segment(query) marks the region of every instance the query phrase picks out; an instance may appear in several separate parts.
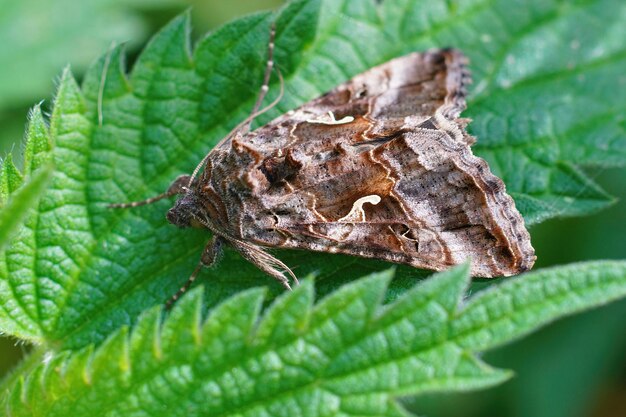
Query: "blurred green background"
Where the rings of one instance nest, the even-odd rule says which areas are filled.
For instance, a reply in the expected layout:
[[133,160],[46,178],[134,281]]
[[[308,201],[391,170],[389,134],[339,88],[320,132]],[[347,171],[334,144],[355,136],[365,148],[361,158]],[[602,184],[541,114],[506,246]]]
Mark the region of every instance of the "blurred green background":
[[[0,156],[12,150],[19,155],[28,108],[43,99],[46,109],[55,88],[55,81],[64,66],[70,64],[74,73],[79,78],[87,66],[114,42],[126,42],[129,63],[153,33],[174,16],[191,6],[195,39],[223,22],[252,11],[278,7],[283,1],[274,0],[21,0],[0,0],[0,135]],[[515,370],[517,377],[500,387],[482,392],[421,397],[403,401],[408,408],[422,415],[475,417],[482,416],[541,417],[626,416],[626,300],[600,309],[558,322],[523,340],[485,355],[490,364]],[[626,172],[617,170],[598,170],[589,174],[619,201],[611,208],[591,217],[548,221],[532,228],[531,232],[538,259],[536,268],[594,259],[626,259]],[[0,376],[8,372],[28,349],[11,339],[0,337]]]

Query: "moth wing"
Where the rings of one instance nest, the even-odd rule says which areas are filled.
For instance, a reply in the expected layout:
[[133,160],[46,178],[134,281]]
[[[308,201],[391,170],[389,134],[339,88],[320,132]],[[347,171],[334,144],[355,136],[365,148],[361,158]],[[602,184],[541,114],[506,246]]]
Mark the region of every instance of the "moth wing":
[[241,178],[242,188],[231,190],[242,202],[229,218],[237,217],[235,233],[243,239],[261,245],[343,253],[409,264],[416,267],[440,270],[472,258],[472,275],[486,277],[516,274],[532,267],[535,257],[523,220],[502,182],[490,172],[486,162],[472,154],[470,145],[475,140],[464,131],[467,120],[457,118],[465,106],[465,86],[470,81],[463,54],[452,50],[435,50],[424,53],[410,54],[369,70],[321,97],[253,132],[243,140],[232,142],[231,164],[250,165]]

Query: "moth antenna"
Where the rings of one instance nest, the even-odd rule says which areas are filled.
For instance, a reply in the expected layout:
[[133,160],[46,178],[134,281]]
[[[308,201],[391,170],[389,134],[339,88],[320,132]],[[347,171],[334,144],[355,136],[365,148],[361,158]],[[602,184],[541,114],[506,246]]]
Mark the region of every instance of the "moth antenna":
[[[248,132],[254,119],[268,111],[277,105],[282,99],[284,95],[284,79],[278,67],[274,65],[273,57],[275,32],[275,23],[272,23],[270,34],[270,41],[268,47],[268,59],[264,76],[263,84],[252,111],[250,115],[229,132],[226,136],[215,145],[214,149],[218,148],[226,141],[239,134],[244,134]],[[269,90],[269,82],[271,75],[272,69],[276,69],[280,84],[280,90],[278,96],[267,106],[259,110],[260,107]],[[209,157],[210,151],[195,168],[190,178],[189,187]]]
[[[171,197],[178,194],[184,194],[190,190],[187,186],[189,176],[185,175],[181,175],[175,179],[165,192],[153,197],[140,201],[125,203],[117,203],[108,205],[108,208],[131,208],[151,204],[160,200]],[[188,183],[191,185],[191,182]]]
[[210,154],[210,151],[201,161],[196,167],[193,172],[190,178],[189,182],[188,187],[191,187],[191,185],[198,173],[203,166],[206,162],[207,161]]
[[245,126],[248,125],[248,127],[255,118],[265,113],[275,107],[282,99],[284,95],[284,79],[278,67],[275,67],[280,83],[280,88],[278,96],[268,105],[260,110],[257,111],[249,116],[243,121],[234,128],[228,136],[219,143],[218,146],[222,144],[224,140],[241,133]]
[[132,208],[151,204],[153,203],[172,196],[176,194],[168,191],[168,192],[163,193],[145,200],[126,203],[118,203],[110,204],[106,207],[111,208]]
[[[269,90],[269,83],[271,75],[272,70],[274,66],[273,56],[274,52],[275,42],[276,26],[275,22],[273,22],[270,29],[270,33],[268,47],[266,67],[265,69],[263,81],[257,100],[251,112],[251,114],[257,113],[261,107],[263,101],[267,94]],[[245,130],[249,129],[249,123],[247,127]]]

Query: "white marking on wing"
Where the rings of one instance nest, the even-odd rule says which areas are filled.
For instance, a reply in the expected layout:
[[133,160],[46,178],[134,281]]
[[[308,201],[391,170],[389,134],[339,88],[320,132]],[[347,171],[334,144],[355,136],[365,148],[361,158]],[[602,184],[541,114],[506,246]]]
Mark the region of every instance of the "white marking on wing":
[[349,213],[345,216],[339,219],[338,222],[342,223],[366,222],[365,213],[362,206],[366,203],[377,205],[381,201],[381,197],[377,195],[369,195],[358,199],[354,202],[352,208]]
[[337,125],[350,123],[354,121],[354,117],[350,116],[346,116],[340,120],[336,120],[334,113],[332,111],[328,111],[328,116],[324,115],[316,119],[309,119],[305,122],[312,123],[330,125]]

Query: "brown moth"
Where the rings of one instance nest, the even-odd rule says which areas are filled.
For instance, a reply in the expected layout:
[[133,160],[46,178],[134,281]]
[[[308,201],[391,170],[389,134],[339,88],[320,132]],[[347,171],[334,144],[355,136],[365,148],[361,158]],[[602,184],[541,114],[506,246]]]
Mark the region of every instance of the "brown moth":
[[179,177],[165,194],[137,205],[176,194],[182,195],[167,214],[168,221],[180,227],[199,227],[209,229],[214,236],[202,255],[201,265],[212,264],[222,244],[229,244],[245,258],[289,288],[286,273],[296,280],[288,266],[266,252],[266,248],[288,248],[347,254],[406,264],[419,268],[442,270],[471,258],[471,275],[481,277],[509,276],[532,268],[535,257],[524,222],[501,180],[492,174],[486,161],[473,155],[470,147],[476,140],[464,130],[470,120],[458,118],[465,105],[466,86],[471,80],[462,52],[450,49],[439,49],[406,55],[370,69],[322,96],[252,132],[248,132],[251,120],[256,116],[265,93],[272,67],[272,44],[263,89],[252,115],[210,152],[193,175]]

